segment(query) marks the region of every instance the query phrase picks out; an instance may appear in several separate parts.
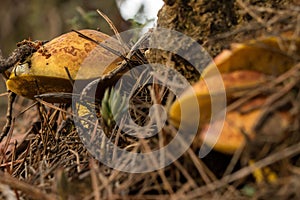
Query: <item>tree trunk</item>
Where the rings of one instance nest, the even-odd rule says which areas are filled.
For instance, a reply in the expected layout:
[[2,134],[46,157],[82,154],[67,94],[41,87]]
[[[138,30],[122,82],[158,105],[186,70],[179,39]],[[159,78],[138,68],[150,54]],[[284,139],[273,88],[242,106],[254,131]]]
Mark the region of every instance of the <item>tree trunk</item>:
[[[164,0],[165,4],[159,12],[157,26],[160,27],[178,31],[192,38],[202,45],[213,58],[223,49],[229,47],[230,43],[241,41],[263,35],[270,34],[279,34],[284,29],[280,29],[287,23],[287,20],[269,25],[265,24],[268,20],[273,19],[274,13],[267,11],[269,9],[279,9],[291,4],[293,0],[206,0]],[[150,62],[158,62],[169,66],[175,68],[180,72],[191,82],[193,82],[199,79],[200,74],[195,71],[192,66],[187,63],[177,56],[170,53],[152,49],[148,55]],[[257,7],[266,9],[265,12],[252,10]],[[156,40],[158,36],[154,34],[151,39]],[[165,41],[173,41],[167,35]]]

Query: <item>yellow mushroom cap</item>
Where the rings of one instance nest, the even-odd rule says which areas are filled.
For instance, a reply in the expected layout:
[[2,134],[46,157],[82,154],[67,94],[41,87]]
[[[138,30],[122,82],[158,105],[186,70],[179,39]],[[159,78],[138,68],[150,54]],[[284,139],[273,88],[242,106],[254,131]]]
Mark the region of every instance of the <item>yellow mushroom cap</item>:
[[[67,68],[73,80],[80,80],[93,79],[108,74],[111,70],[116,69],[121,59],[108,50],[107,50],[91,41],[78,36],[78,34],[74,32],[70,32],[55,38],[41,47],[24,63],[20,63],[15,66],[7,82],[7,89],[21,95],[30,98],[34,98],[35,95],[40,94],[56,92],[72,92],[73,89],[69,78],[65,68]],[[106,45],[120,52],[120,45],[118,45],[117,41],[112,39],[107,35],[98,31],[85,29],[79,32],[99,42],[105,41],[109,39],[110,43]],[[80,76],[77,76],[77,72],[81,67],[86,69],[81,70]]]
[[[246,135],[250,140],[255,140],[256,137],[255,126],[259,119],[263,111],[260,106],[262,106],[266,100],[266,97],[256,98],[248,102],[242,106],[237,110],[231,111],[227,113],[222,130],[219,132],[210,131],[207,135],[207,130],[210,125],[213,131],[215,127],[218,127],[218,123],[222,123],[219,121],[215,121],[209,124],[205,124],[203,128],[200,133],[196,146],[200,146],[203,142],[208,145],[212,147],[217,151],[228,154],[233,154],[237,149],[241,148],[245,145],[246,141]],[[263,127],[261,131],[262,134],[269,134],[271,133],[274,137],[280,135],[284,138],[284,133],[289,126],[291,120],[291,116],[286,112],[276,111],[268,118]]]
[[[214,63],[212,63],[206,67],[201,75],[201,79],[192,87],[196,95],[201,114],[199,122],[200,131],[194,145],[200,147],[203,142],[217,150],[226,153],[232,153],[245,143],[244,133],[246,132],[250,137],[254,137],[253,127],[256,121],[259,120],[262,113],[261,109],[257,108],[247,114],[243,114],[238,111],[231,111],[227,113],[221,133],[217,130],[214,132],[210,131],[206,134],[208,127],[213,130],[218,128],[223,121],[214,121],[210,123],[211,113],[211,103],[210,94],[218,98],[218,90],[209,92],[205,81],[210,80],[219,79],[218,73],[221,73],[226,93],[227,101],[233,101],[241,97],[253,88],[263,84],[271,77],[277,76],[285,72],[295,65],[297,61],[292,55],[300,55],[300,39],[282,35],[284,37],[267,37],[249,41],[245,43],[233,44],[230,50],[224,50],[214,59]],[[183,124],[190,121],[194,114],[193,108],[195,103],[190,100],[194,97],[188,92],[186,92],[173,103],[169,111],[169,122],[177,128]],[[274,127],[274,121],[277,126],[276,130],[282,133],[288,125],[290,118],[287,112],[275,112],[264,127]],[[245,106],[257,104],[259,101],[261,105],[265,99],[254,99],[241,107],[242,110]],[[268,132],[275,132],[270,130]]]
[[221,73],[227,73],[235,71],[244,69],[257,71],[263,73],[276,76],[283,73],[292,67],[297,61],[294,57],[288,54],[291,48],[295,48],[295,53],[300,56],[300,38],[294,39],[287,37],[282,38],[276,37],[267,37],[254,40],[248,42],[244,43],[236,43],[232,44],[230,50],[224,50],[215,58],[213,63],[206,67],[202,74],[205,77],[212,76],[216,65],[218,69]]
[[[219,85],[215,85],[216,88],[210,92],[205,82],[215,83],[219,82],[219,76],[213,76],[205,79],[201,79],[194,84],[192,88],[193,92],[189,91],[184,92],[172,105],[169,111],[169,120],[174,126],[178,128],[182,124],[188,124],[195,123],[191,118],[198,114],[194,113],[200,111],[200,121],[198,122],[200,127],[205,123],[209,122],[211,115],[211,95],[216,99],[215,103],[218,103],[218,98],[222,99],[220,95],[224,95],[222,89],[217,88]],[[232,73],[228,73],[220,74],[224,85],[227,100],[230,100],[253,88],[258,86],[263,83],[267,80],[267,76],[261,73],[255,71],[245,70],[238,70]],[[195,109],[195,106],[199,106],[199,109]],[[196,95],[197,101],[194,100]]]

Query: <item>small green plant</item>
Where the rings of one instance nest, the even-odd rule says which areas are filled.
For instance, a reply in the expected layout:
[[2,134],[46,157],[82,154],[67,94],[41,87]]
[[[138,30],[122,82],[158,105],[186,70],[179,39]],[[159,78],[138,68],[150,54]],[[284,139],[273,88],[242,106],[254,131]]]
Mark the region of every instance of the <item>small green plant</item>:
[[103,121],[106,127],[110,129],[114,127],[116,123],[116,121],[119,121],[128,107],[128,104],[126,100],[126,97],[122,95],[119,89],[116,90],[113,88],[109,89],[106,89],[101,105],[100,113],[101,113]]

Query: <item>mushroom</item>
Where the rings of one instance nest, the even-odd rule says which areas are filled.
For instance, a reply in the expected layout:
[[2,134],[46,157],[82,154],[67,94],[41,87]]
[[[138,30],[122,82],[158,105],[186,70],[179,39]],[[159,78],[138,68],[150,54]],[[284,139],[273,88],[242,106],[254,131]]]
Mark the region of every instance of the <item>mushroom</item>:
[[[24,61],[19,63],[14,67],[10,76],[6,83],[9,90],[19,95],[32,99],[38,94],[53,93],[71,93],[73,90],[72,81],[78,81],[95,79],[110,74],[113,70],[117,68],[121,58],[114,54],[110,51],[98,45],[94,42],[78,36],[78,33],[74,32],[70,32],[55,38],[42,46]],[[78,31],[82,34],[100,43],[103,42],[103,43],[116,51],[120,51],[121,47],[116,40],[105,34],[95,30],[90,30],[89,29]],[[47,99],[51,102],[60,101],[56,99]],[[80,75],[77,74],[80,69]]]

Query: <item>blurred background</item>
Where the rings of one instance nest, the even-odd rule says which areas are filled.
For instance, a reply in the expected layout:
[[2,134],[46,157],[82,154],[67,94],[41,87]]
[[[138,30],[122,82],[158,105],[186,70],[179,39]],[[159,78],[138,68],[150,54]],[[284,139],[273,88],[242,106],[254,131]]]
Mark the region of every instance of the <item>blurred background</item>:
[[[95,11],[99,9],[109,17],[120,32],[136,27],[143,27],[148,28],[154,26],[157,13],[163,4],[163,0],[67,0],[63,1],[59,0],[46,0],[42,1],[38,0],[1,0],[0,13],[0,50],[2,51],[3,57],[7,57],[16,47],[16,43],[25,39],[40,40],[49,40],[63,33],[68,32],[72,29],[84,29],[82,28],[97,29],[108,34],[113,34],[108,25],[102,17]],[[0,129],[2,127],[5,120],[6,105],[7,99],[5,81],[0,77],[0,107]]]
[[36,0],[25,0],[21,1],[15,0],[2,0],[0,10],[0,48],[2,51],[4,56],[7,56],[15,47],[16,42],[30,38],[34,40],[48,40],[72,29],[78,29],[87,28],[94,29],[99,28],[102,32],[111,33],[107,24],[96,12],[97,8],[106,14],[112,20],[119,31],[123,31],[135,26],[152,26],[155,20],[157,12],[163,3],[162,0],[68,0],[64,1],[58,0],[48,0],[44,1]]

